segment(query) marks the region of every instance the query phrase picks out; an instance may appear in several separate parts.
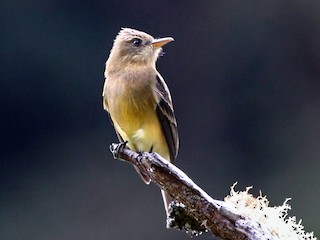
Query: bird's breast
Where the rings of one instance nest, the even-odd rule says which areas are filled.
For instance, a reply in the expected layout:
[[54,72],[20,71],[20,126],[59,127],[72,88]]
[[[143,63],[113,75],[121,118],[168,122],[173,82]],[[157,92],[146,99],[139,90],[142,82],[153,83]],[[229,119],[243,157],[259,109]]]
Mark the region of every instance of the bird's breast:
[[109,78],[106,87],[106,95],[108,103],[108,110],[113,120],[117,122],[124,131],[129,134],[134,132],[138,129],[142,128],[143,125],[150,120],[150,116],[155,115],[155,111],[157,103],[155,94],[153,89],[155,85],[153,78],[155,79],[155,76],[142,75],[137,73],[127,73],[120,76],[116,76]]

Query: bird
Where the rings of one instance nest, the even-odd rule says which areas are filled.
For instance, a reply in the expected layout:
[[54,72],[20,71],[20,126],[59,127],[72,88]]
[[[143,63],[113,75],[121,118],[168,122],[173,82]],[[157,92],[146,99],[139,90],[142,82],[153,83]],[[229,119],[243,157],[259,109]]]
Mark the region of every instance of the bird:
[[[175,40],[171,37],[156,38],[144,32],[130,28],[122,28],[117,35],[114,42],[105,66],[105,80],[103,88],[103,107],[108,113],[115,130],[117,136],[120,142],[125,143],[128,148],[137,152],[155,152],[171,163],[177,157],[179,146],[179,140],[176,117],[174,112],[172,99],[168,86],[156,68],[156,64],[158,57],[162,55],[162,46]],[[161,190],[167,217],[168,215],[168,205],[172,199],[168,194]],[[135,166],[135,168],[143,180],[146,184],[150,184],[150,178]]]

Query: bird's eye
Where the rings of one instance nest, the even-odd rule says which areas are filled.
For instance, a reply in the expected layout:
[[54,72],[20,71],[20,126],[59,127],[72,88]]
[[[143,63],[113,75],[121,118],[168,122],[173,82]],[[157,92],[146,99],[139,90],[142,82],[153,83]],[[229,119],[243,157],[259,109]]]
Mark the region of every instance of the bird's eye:
[[142,42],[142,40],[138,38],[134,38],[132,41],[132,45],[136,47],[137,47],[141,46]]

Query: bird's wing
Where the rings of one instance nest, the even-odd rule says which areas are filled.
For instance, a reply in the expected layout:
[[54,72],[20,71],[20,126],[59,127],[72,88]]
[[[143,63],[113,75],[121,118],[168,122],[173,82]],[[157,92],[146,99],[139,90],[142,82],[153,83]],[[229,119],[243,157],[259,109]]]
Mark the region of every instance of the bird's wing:
[[168,88],[162,76],[158,72],[157,77],[157,81],[156,88],[158,94],[159,100],[156,110],[157,114],[165,136],[168,145],[170,156],[170,160],[173,161],[176,157],[178,152],[179,144],[179,140],[177,128],[177,124],[174,112],[173,107],[171,96]]

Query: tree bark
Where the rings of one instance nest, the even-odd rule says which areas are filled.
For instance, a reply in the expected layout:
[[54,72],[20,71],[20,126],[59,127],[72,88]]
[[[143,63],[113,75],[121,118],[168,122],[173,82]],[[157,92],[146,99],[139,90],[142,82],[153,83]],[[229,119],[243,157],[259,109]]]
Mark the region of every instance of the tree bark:
[[[149,152],[136,153],[126,148],[124,143],[110,145],[110,150],[115,158],[128,162],[136,166],[156,184],[173,198],[175,202],[172,207],[171,223],[168,225],[180,228],[185,227],[189,233],[197,233],[205,230],[210,231],[213,235],[218,236],[223,239],[236,240],[242,240],[246,239],[251,240],[270,240],[278,238],[265,229],[258,223],[246,217],[241,216],[237,213],[237,209],[229,203],[211,198],[209,195],[198,186],[182,171],[156,153],[147,153]],[[182,209],[183,214],[176,212]]]

